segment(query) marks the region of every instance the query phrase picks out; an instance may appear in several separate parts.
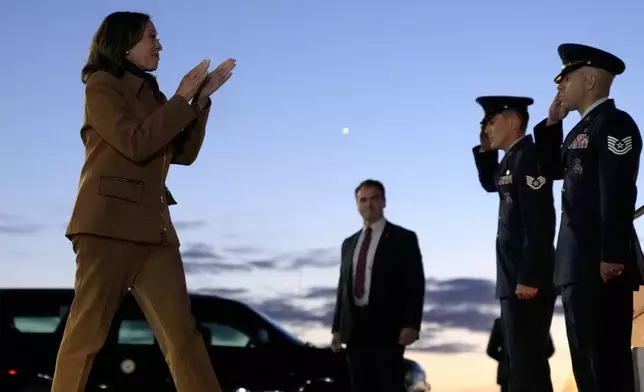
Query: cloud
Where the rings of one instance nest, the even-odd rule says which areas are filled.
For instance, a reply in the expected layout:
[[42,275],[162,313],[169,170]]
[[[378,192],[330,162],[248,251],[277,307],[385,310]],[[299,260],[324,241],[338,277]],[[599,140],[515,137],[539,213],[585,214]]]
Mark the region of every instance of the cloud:
[[[495,318],[499,316],[499,302],[494,296],[494,281],[482,278],[458,278],[441,280],[428,278],[426,292],[425,309],[423,315],[423,322],[428,326],[434,326],[439,330],[456,328],[477,333],[489,333]],[[281,320],[285,322],[297,322],[316,323],[326,327],[330,326],[337,292],[336,286],[320,286],[309,288],[306,292],[298,296],[289,295],[279,299],[266,302],[257,302],[253,305],[277,320]],[[324,306],[313,311],[294,304],[298,302],[322,302]],[[554,314],[561,314],[561,305],[558,301]]]
[[187,250],[182,251],[182,258],[189,260],[215,260],[219,261],[224,259],[222,256],[214,251],[213,247],[205,243],[191,243],[186,246]]
[[228,246],[230,247],[225,247],[223,248],[224,252],[237,255],[244,255],[261,253],[261,249],[257,248],[258,247],[246,246]]
[[255,269],[276,269],[276,262],[271,259],[265,259],[259,258],[241,263],[228,261],[224,255],[214,250],[212,246],[204,243],[191,243],[186,246],[186,250],[182,251],[182,256],[186,274],[218,274],[226,272],[249,272]]
[[[186,250],[182,252],[187,274],[201,274],[243,273],[258,270],[270,270],[288,272],[309,268],[320,269],[331,268],[336,270],[339,266],[339,256],[337,248],[316,248],[305,251],[278,255],[269,255],[259,247],[241,245],[222,247],[221,251],[216,251],[211,245],[204,243],[193,243],[186,246]],[[495,297],[495,282],[488,279],[462,277],[453,279],[441,280],[427,278],[426,303],[441,306],[498,306],[498,301]],[[314,299],[335,298],[336,287],[316,287],[306,294],[306,298]],[[467,316],[473,324],[482,325],[491,318],[480,314],[473,313]],[[560,315],[564,314],[562,304],[558,299],[554,310],[555,314]]]
[[241,271],[248,271],[252,268],[249,266],[241,265],[222,262],[214,262],[206,263],[198,262],[184,261],[184,269],[186,274],[220,273],[224,272]]
[[[444,341],[443,333],[455,329],[485,335],[489,334],[495,318],[499,316],[498,300],[494,299],[494,281],[482,278],[463,278],[443,279],[427,278],[426,305],[423,315],[423,326],[420,340],[410,347],[410,350],[449,354],[468,352],[481,349],[478,345],[465,342]],[[334,311],[337,288],[333,286],[319,286],[310,288],[300,295],[289,293],[277,294],[269,298],[256,298],[245,288],[224,288],[202,289],[198,291],[239,300],[267,315],[281,324],[290,325],[303,330],[309,328],[322,328],[330,331]]]
[[173,224],[176,230],[185,230],[198,229],[206,226],[208,224],[204,221],[200,220],[196,220],[188,221],[179,220],[177,221],[173,221]]
[[0,234],[13,235],[21,235],[32,234],[41,231],[43,227],[39,225],[31,224],[27,222],[21,217],[17,215],[10,214],[0,213]]
[[446,354],[452,354],[472,352],[478,349],[478,346],[473,344],[456,342],[450,343],[433,343],[429,341],[422,339],[422,338],[411,346],[410,345],[410,350],[426,352]]
[[[493,283],[486,279],[466,278],[457,278],[444,280],[428,279],[426,295],[426,308],[423,315],[423,322],[429,325],[435,325],[438,329],[447,328],[459,328],[474,332],[489,332],[494,320],[499,315],[498,302],[494,298]],[[314,323],[324,327],[329,327],[332,321],[333,312],[337,290],[334,286],[321,286],[309,288],[305,293],[298,296],[288,295],[279,298],[253,302],[253,306],[277,320],[292,323]],[[322,301],[323,306],[315,309],[309,309],[297,304],[311,302],[311,300]]]
[[224,261],[224,257],[214,251],[210,245],[203,243],[194,243],[187,245],[187,250],[183,251],[182,254],[185,272],[187,274],[194,274],[215,273],[243,271],[249,271],[253,268],[247,265],[232,263]]
[[[440,335],[446,331],[457,330],[486,335],[490,332],[494,319],[498,317],[500,312],[499,300],[495,298],[495,281],[483,278],[462,277],[447,279],[439,279],[428,277],[426,281],[425,308],[423,314],[423,328],[422,339],[410,349],[439,353],[452,353],[472,351],[476,346],[468,343],[443,341]],[[338,268],[339,260],[338,250],[334,248],[320,248],[278,255],[268,253],[257,247],[245,246],[222,247],[219,251],[204,243],[195,243],[187,246],[183,254],[187,274],[245,273],[264,270],[289,272],[306,268]],[[216,289],[210,293],[241,300],[279,322],[302,328],[320,328],[329,329],[332,322],[337,291],[336,284],[311,287],[300,294],[286,293],[272,295],[268,298],[259,298],[246,290]],[[564,312],[558,300],[554,314],[560,314]]]
[[262,259],[259,259],[255,260],[251,260],[247,262],[247,264],[256,269],[274,269],[278,268],[275,260],[271,260],[267,259],[263,260]]
[[302,297],[310,299],[317,299],[322,298],[331,299],[336,297],[337,291],[337,287],[315,287],[310,289],[309,289],[307,293]]
[[[291,295],[262,300],[248,299],[247,303],[252,307],[267,315],[279,323],[296,326],[300,329],[313,328],[322,328],[330,331],[334,311],[335,299],[335,289],[319,287],[311,289],[302,296],[296,297]],[[471,317],[469,312],[457,309],[446,312],[427,312],[419,341],[408,348],[415,351],[450,354],[468,352],[481,349],[475,344],[456,342],[444,342],[440,335],[444,330],[457,327],[474,332],[489,333],[494,319],[498,315],[493,312],[476,311]],[[327,299],[326,303],[318,307],[305,306],[305,302],[311,299]]]
[[498,300],[495,297],[495,284],[492,280],[477,278],[459,278],[444,280],[438,280],[429,278],[427,280],[426,303],[439,303],[443,305],[490,305],[497,304]]
[[204,243],[190,243],[182,253],[184,262],[187,266],[186,273],[195,274],[219,274],[223,272],[243,272],[255,270],[295,271],[304,268],[318,268],[337,267],[339,262],[335,250],[321,248],[275,256],[267,255],[259,248],[244,246],[223,247],[221,251],[215,250],[211,245]]
[[472,332],[490,332],[494,319],[498,317],[498,312],[480,309],[473,306],[469,306],[464,308],[451,308],[435,306],[423,312],[423,322],[436,324],[444,328],[454,327],[468,330]]
[[244,302],[247,302],[248,290],[244,288],[201,288],[190,292],[193,292],[199,294],[222,297],[223,298],[227,298]]
[[333,315],[333,310],[328,307],[324,307],[319,310],[309,310],[284,298],[276,298],[259,301],[251,304],[251,306],[275,320],[286,323],[299,324],[308,324],[314,326],[330,327]]
[[198,293],[208,295],[212,295],[226,297],[231,297],[245,294],[249,291],[244,288],[203,288],[196,291]]
[[337,249],[321,248],[306,251],[304,254],[292,256],[283,268],[287,270],[296,270],[308,267],[317,268],[338,267],[340,262],[340,256]]

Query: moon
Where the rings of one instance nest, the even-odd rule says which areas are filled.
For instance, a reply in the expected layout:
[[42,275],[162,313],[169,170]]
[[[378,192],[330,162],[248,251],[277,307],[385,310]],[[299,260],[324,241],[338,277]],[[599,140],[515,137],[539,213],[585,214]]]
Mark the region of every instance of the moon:
[[349,129],[348,127],[344,127],[342,130],[342,133],[345,134],[345,135],[349,133]]

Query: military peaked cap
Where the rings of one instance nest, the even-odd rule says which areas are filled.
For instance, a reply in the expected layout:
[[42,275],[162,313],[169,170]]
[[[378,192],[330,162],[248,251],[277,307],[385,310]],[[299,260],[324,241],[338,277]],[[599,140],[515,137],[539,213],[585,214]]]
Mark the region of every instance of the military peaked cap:
[[582,67],[587,66],[602,69],[616,75],[622,74],[625,70],[625,64],[621,59],[614,55],[603,50],[586,45],[570,43],[565,43],[558,46],[558,53],[562,61],[562,70],[554,79],[555,83],[559,84],[566,75]]
[[485,124],[497,114],[505,110],[513,110],[525,115],[528,115],[528,107],[534,103],[533,99],[528,97],[508,96],[483,96],[476,98],[476,102],[484,109],[484,116],[481,121],[481,125]]

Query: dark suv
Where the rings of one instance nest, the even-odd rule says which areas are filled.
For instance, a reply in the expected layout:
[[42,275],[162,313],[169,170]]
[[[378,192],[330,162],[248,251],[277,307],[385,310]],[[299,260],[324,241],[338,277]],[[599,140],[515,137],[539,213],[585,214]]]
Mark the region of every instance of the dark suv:
[[[343,354],[333,354],[329,348],[316,347],[291,334],[265,315],[240,302],[213,296],[191,294],[192,311],[209,350],[213,366],[225,392],[303,391],[349,391],[348,376]],[[0,390],[10,392],[49,392],[58,348],[73,295],[72,289],[6,289],[0,291]],[[145,390],[176,392],[164,359],[153,333],[132,295],[128,293],[116,315],[105,344],[97,356],[89,380],[87,390],[124,392]],[[405,383],[409,392],[424,392],[429,390],[422,367],[410,360],[406,360]]]

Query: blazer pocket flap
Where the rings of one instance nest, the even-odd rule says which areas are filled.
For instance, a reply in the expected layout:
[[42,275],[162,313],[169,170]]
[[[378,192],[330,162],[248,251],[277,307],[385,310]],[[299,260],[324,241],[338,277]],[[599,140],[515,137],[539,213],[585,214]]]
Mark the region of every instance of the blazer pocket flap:
[[99,195],[116,198],[132,202],[139,203],[142,201],[144,183],[141,181],[118,177],[103,176],[100,179],[98,191]]

